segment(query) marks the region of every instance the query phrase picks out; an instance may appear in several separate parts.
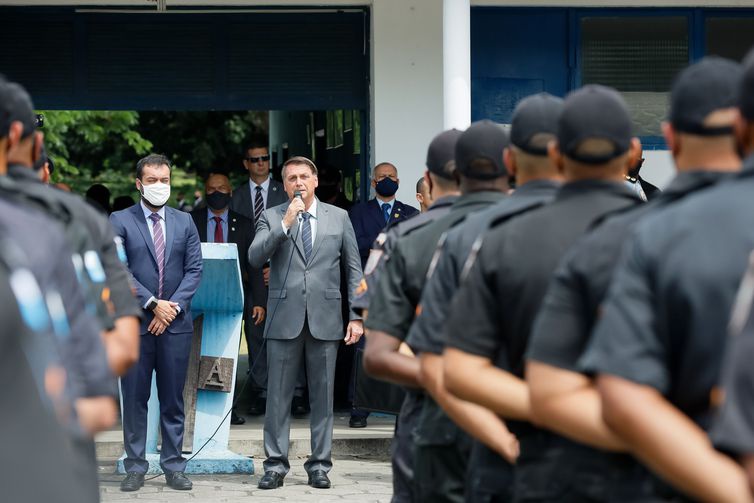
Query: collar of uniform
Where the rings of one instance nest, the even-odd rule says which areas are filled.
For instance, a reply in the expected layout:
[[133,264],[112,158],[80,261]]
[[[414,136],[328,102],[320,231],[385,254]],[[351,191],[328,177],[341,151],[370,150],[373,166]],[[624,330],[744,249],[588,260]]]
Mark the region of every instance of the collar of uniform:
[[594,180],[588,179],[565,183],[560,189],[556,197],[557,200],[573,197],[579,197],[586,193],[598,192],[609,193],[638,200],[638,196],[622,182],[606,180]]
[[505,194],[499,191],[485,190],[483,191],[476,191],[461,195],[457,200],[453,206],[453,209],[462,208],[470,205],[474,205],[484,203],[492,204],[497,202],[506,197]]
[[741,172],[736,176],[740,177],[747,177],[754,176],[754,153],[744,159],[742,168]]
[[32,182],[42,183],[37,174],[32,168],[18,164],[12,164],[8,166],[7,173],[10,178],[16,181],[22,182],[27,181],[34,181]]
[[452,206],[460,197],[456,195],[450,195],[448,196],[444,196],[436,200],[427,210],[430,211],[444,207]]
[[542,179],[535,179],[516,187],[513,194],[525,194],[534,193],[540,191],[550,191],[558,189],[562,186],[562,183],[554,180]]
[[727,178],[732,178],[735,174],[728,172],[711,171],[701,170],[679,172],[674,179],[670,182],[661,195],[666,195],[671,197],[685,194],[692,191],[714,184]]

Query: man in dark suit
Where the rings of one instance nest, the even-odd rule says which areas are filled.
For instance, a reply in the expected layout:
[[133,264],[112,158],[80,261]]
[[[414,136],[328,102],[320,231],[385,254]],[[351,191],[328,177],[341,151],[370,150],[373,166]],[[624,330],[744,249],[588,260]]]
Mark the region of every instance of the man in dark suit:
[[288,457],[290,421],[289,407],[292,400],[298,370],[305,362],[310,399],[312,452],[305,465],[311,487],[324,489],[331,487],[327,473],[332,467],[331,449],[333,421],[333,397],[336,356],[341,339],[347,344],[355,344],[363,333],[361,319],[349,309],[349,322],[344,336],[341,315],[341,267],[345,268],[348,287],[349,307],[362,276],[353,228],[345,211],[320,201],[313,195],[318,182],[316,165],[305,157],[293,157],[284,164],[282,172],[286,191],[291,203],[265,211],[259,221],[255,238],[249,251],[249,260],[256,268],[269,260],[271,264],[270,287],[268,306],[270,317],[266,332],[269,377],[267,410],[264,429],[264,441],[267,458],[264,463],[265,474],[259,482],[260,489],[273,489],[283,485],[283,479],[290,468]]
[[392,163],[381,163],[374,167],[371,185],[375,191],[376,197],[366,202],[356,204],[351,208],[350,217],[356,236],[363,270],[366,263],[371,247],[379,233],[389,224],[391,225],[414,215],[419,212],[416,208],[396,200],[395,195],[399,186],[399,181],[397,169]]
[[120,485],[122,491],[136,491],[142,486],[148,465],[145,455],[147,420],[147,404],[150,394],[152,374],[155,370],[160,404],[160,422],[162,437],[160,463],[170,487],[180,490],[190,490],[193,484],[184,474],[186,459],[181,456],[184,427],[183,391],[193,332],[191,301],[199,285],[202,271],[202,256],[198,233],[190,215],[165,205],[170,195],[170,161],[163,155],[151,154],[138,161],[136,169],[136,186],[141,194],[141,203],[112,214],[110,219],[117,237],[121,237],[138,300],[144,311],[141,326],[140,356],[138,363],[121,379],[124,441],[127,456],[124,462],[127,476]]
[[[256,359],[261,350],[261,342],[252,337],[252,326],[264,323],[266,304],[257,299],[266,299],[266,290],[260,269],[252,270],[247,259],[247,254],[254,235],[254,222],[229,208],[231,197],[231,186],[227,174],[213,173],[205,181],[205,198],[207,207],[194,210],[191,215],[196,225],[201,242],[218,243],[235,243],[237,247],[244,291],[244,323],[251,374],[258,372],[259,361],[254,365]],[[245,419],[233,410],[230,423],[238,425],[245,423]]]
[[[265,210],[287,202],[288,198],[281,183],[271,178],[270,171],[270,155],[266,138],[253,137],[244,151],[243,165],[249,176],[249,181],[237,187],[233,192],[229,209],[253,221],[254,227]],[[253,371],[250,375],[252,391],[254,395],[249,411],[252,416],[264,414],[266,403],[267,377],[266,350],[263,344],[265,323],[253,324],[247,322],[244,327],[247,339],[251,336],[252,341],[249,345],[250,354],[254,350],[260,351],[259,356],[251,356],[257,361]],[[264,264],[261,268],[249,268],[252,275],[261,274],[264,279],[265,288],[260,292],[260,296],[254,297],[255,304],[263,306],[267,303],[267,285],[269,272],[268,264]],[[296,404],[299,415],[306,412],[301,404],[305,385],[305,377],[302,371],[296,391]]]

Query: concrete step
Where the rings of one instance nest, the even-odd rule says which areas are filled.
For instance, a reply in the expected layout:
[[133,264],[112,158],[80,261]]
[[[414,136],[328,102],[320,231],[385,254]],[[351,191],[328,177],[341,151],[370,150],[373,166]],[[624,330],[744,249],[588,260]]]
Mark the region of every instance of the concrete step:
[[[366,457],[380,459],[389,459],[390,444],[392,440],[396,417],[387,415],[370,415],[367,428],[356,429],[348,427],[349,413],[336,413],[334,420],[333,442],[332,447],[333,457]],[[255,417],[245,416],[247,422],[243,425],[231,426],[229,438],[229,450],[242,455],[264,460],[263,429],[264,417]],[[308,456],[311,451],[310,442],[309,417],[291,420],[290,445],[289,458]],[[121,428],[99,433],[96,438],[96,447],[98,459],[102,461],[115,460],[123,454],[123,436]]]

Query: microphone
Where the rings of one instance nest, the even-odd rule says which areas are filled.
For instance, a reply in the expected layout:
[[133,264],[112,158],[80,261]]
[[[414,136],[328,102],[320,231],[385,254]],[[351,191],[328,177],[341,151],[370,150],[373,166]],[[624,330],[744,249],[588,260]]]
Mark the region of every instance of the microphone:
[[[294,198],[298,198],[303,202],[301,191],[296,190],[294,193]],[[303,210],[299,210],[297,214],[297,218],[299,222],[299,223],[303,220],[302,213],[303,215]]]

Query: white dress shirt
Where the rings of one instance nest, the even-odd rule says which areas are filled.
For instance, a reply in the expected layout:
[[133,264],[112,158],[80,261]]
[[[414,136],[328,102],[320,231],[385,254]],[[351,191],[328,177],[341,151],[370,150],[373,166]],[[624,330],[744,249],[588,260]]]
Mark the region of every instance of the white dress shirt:
[[[311,215],[309,220],[311,229],[312,239],[312,248],[316,240],[317,230],[317,207],[318,203],[316,198],[314,198],[312,203],[308,210],[304,210]],[[289,228],[281,221],[285,235],[289,233]],[[301,226],[303,222],[303,219],[299,219],[299,235],[301,231]]]
[[257,184],[251,179],[249,179],[249,184],[252,204],[252,208],[256,199],[256,187],[258,186],[262,188],[262,196],[264,204],[264,208],[267,208],[268,195],[270,182],[269,176],[262,184]]

